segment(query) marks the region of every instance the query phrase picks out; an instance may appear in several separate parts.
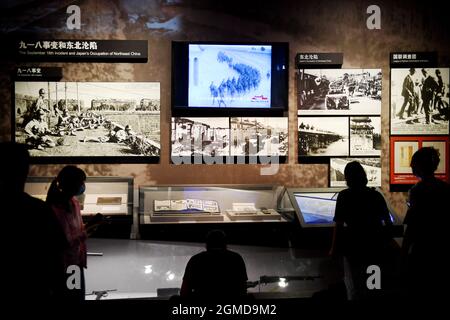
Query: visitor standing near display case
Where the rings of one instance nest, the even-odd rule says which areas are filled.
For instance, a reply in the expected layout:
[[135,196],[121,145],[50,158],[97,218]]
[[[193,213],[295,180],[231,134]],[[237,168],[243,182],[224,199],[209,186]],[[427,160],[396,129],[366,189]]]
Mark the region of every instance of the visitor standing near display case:
[[438,298],[442,289],[448,284],[447,267],[445,256],[449,247],[448,233],[450,205],[450,186],[447,182],[437,179],[434,175],[440,161],[438,151],[432,147],[423,147],[414,153],[411,160],[411,167],[414,175],[421,180],[412,187],[409,193],[408,209],[404,222],[406,226],[402,248],[406,260],[407,292],[412,298],[419,299],[425,298],[425,294],[429,298]]
[[84,193],[86,176],[85,172],[81,169],[74,166],[66,166],[60,171],[58,175],[52,182],[48,192],[46,201],[51,207],[58,221],[64,232],[67,244],[64,248],[63,253],[63,258],[64,270],[66,270],[66,277],[72,276],[69,270],[78,267],[80,279],[79,280],[80,286],[73,288],[69,288],[67,284],[67,279],[65,280],[66,284],[61,294],[61,299],[69,301],[84,301],[85,293],[84,268],[87,268],[87,253],[86,244],[87,234],[84,227],[80,209],[80,205],[76,197]]
[[5,241],[2,254],[3,284],[2,288],[8,299],[19,301],[45,301],[54,298],[64,273],[62,267],[61,254],[64,243],[64,235],[50,207],[40,200],[31,196],[24,192],[25,184],[29,170],[30,156],[26,145],[7,142],[8,143],[0,143],[0,153],[2,157],[2,171],[0,175],[0,194],[2,206],[3,232]]
[[371,298],[372,294],[366,284],[368,275],[367,268],[373,264],[380,268],[383,281],[383,289],[388,289],[392,284],[393,268],[394,245],[390,230],[392,223],[387,205],[382,195],[374,189],[367,187],[368,180],[364,169],[359,162],[354,161],[347,164],[344,170],[344,175],[348,188],[340,192],[337,198],[334,218],[335,224],[332,247],[330,251],[331,255],[341,254],[344,259],[344,279],[347,289],[347,296],[349,300],[359,300]]
[[227,249],[225,232],[218,230],[214,230],[208,233],[206,241],[206,250],[193,256],[189,261],[186,267],[181,289],[180,293],[181,297],[205,300],[221,298],[237,299],[246,297],[247,279],[247,275],[245,263],[242,257],[237,253]]

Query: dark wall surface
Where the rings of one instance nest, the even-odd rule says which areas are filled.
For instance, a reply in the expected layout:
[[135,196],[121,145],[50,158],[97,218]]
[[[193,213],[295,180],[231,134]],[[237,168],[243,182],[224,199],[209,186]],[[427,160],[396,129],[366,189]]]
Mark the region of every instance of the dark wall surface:
[[[90,175],[134,176],[137,185],[163,184],[279,184],[298,187],[326,187],[328,183],[328,165],[297,164],[297,105],[295,87],[294,57],[297,52],[344,52],[344,68],[383,68],[382,117],[382,176],[383,190],[391,204],[400,215],[405,215],[406,193],[389,193],[389,53],[393,51],[438,51],[440,66],[450,66],[450,33],[448,13],[438,1],[267,1],[188,1],[94,0],[66,1],[56,0],[52,1],[4,1],[1,5],[1,32],[7,36],[36,35],[48,38],[81,39],[147,39],[149,46],[149,62],[144,64],[118,63],[42,63],[41,66],[63,66],[64,81],[153,81],[161,83],[161,139],[162,151],[160,164],[98,164],[81,166]],[[171,40],[287,41],[290,45],[289,130],[289,163],[281,165],[277,174],[266,176],[260,174],[261,165],[170,165]],[[16,65],[14,61],[3,60],[1,65],[0,84],[0,140],[11,140],[11,81],[10,74]],[[68,30],[66,26],[66,7],[72,3],[81,7],[81,30]],[[370,30],[366,28],[367,8],[371,3],[381,7],[381,30]],[[34,165],[30,175],[55,176],[63,165]]]

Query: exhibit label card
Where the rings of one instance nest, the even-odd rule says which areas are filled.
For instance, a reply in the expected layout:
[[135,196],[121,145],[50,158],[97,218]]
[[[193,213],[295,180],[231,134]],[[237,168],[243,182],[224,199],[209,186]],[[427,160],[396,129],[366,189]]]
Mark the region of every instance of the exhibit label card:
[[437,52],[394,52],[390,54],[390,63],[391,67],[418,67],[433,66],[437,65]]
[[22,66],[16,68],[14,73],[13,78],[18,81],[58,81],[62,79],[63,73],[61,67],[52,67],[30,66]]
[[333,66],[340,67],[343,62],[343,53],[306,53],[300,52],[302,53],[297,53],[296,58],[296,65],[297,69],[306,68],[304,67],[310,68],[314,66],[322,67],[326,66],[328,67]]
[[148,58],[148,44],[147,40],[109,40],[75,39],[15,39],[13,48],[16,58],[28,61],[74,62],[147,62]]

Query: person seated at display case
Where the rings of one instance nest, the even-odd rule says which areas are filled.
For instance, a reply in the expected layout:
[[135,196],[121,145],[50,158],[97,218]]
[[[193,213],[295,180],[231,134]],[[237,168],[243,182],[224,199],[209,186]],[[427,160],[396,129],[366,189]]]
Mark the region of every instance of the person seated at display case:
[[29,170],[30,156],[26,145],[8,142],[0,144],[0,152],[3,156],[2,163],[2,172],[0,176],[0,193],[3,217],[3,231],[4,239],[8,239],[8,244],[4,244],[3,259],[4,276],[2,289],[8,299],[20,301],[43,301],[55,298],[64,275],[61,256],[64,243],[64,235],[50,207],[43,201],[33,197],[24,192],[25,184]]
[[[63,299],[69,301],[84,301],[85,295],[84,270],[87,266],[87,255],[86,242],[87,236],[81,215],[80,205],[76,197],[84,193],[86,176],[84,171],[74,166],[66,166],[60,171],[58,175],[52,182],[47,194],[46,202],[53,210],[55,216],[64,232],[66,245],[63,249],[63,265],[65,271],[70,266],[74,265],[79,267],[80,273],[81,288],[69,290],[66,285],[60,294]],[[73,276],[70,272],[66,277]]]
[[414,175],[419,178],[419,182],[411,188],[409,192],[408,209],[404,221],[406,227],[402,247],[402,252],[406,261],[406,293],[413,298],[424,298],[425,293],[428,298],[437,298],[439,293],[448,281],[447,269],[448,265],[444,256],[449,247],[448,232],[450,206],[449,202],[450,196],[450,185],[434,176],[440,161],[438,151],[432,147],[423,147],[414,153],[410,164]]
[[190,298],[202,300],[207,300],[220,298],[237,299],[246,298],[247,279],[247,275],[245,263],[242,257],[237,253],[227,249],[225,232],[219,230],[214,230],[208,233],[206,241],[206,250],[191,257],[186,267],[181,289],[180,294],[181,298]]
[[338,254],[344,257],[344,280],[347,290],[347,299],[352,300],[370,299],[374,294],[379,294],[381,290],[368,290],[366,283],[368,277],[367,267],[371,265],[379,266],[383,274],[383,289],[388,289],[392,283],[393,270],[394,256],[396,247],[395,242],[390,234],[392,223],[387,205],[382,195],[374,189],[367,187],[368,179],[363,167],[358,161],[352,161],[345,166],[344,173],[348,188],[338,193],[334,219],[336,224],[334,229],[332,246],[329,254],[333,256]]

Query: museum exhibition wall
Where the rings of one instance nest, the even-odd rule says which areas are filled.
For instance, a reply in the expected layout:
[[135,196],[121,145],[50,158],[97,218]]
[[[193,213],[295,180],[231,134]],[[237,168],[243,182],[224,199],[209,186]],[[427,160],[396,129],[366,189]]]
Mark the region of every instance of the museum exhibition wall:
[[[123,107],[139,89],[146,93],[139,96],[140,105],[134,107],[137,113],[128,120],[129,127],[120,129],[133,131],[137,137],[130,148],[139,150],[139,156],[131,160],[110,159],[122,154],[123,150],[105,148],[106,138],[95,133],[96,125],[101,124],[102,119],[94,119],[85,125],[90,126],[76,143],[94,142],[93,149],[83,149],[83,156],[107,156],[109,161],[95,161],[89,164],[78,162],[89,176],[133,176],[135,188],[146,185],[205,184],[273,184],[299,188],[319,188],[343,185],[330,175],[329,165],[336,170],[346,162],[340,156],[356,157],[361,155],[365,165],[379,167],[381,162],[381,176],[371,179],[375,185],[379,185],[393,208],[401,217],[405,214],[407,192],[391,192],[390,157],[394,143],[408,152],[414,148],[405,135],[419,136],[420,132],[406,132],[408,126],[392,121],[391,101],[398,98],[398,93],[390,92],[399,86],[405,75],[396,69],[391,70],[390,57],[391,52],[436,52],[438,60],[432,71],[439,67],[448,84],[448,67],[450,63],[450,31],[446,26],[447,16],[445,10],[432,10],[429,4],[416,1],[378,1],[382,19],[381,30],[366,28],[367,8],[371,3],[364,1],[273,1],[269,2],[249,1],[130,1],[84,0],[77,3],[81,10],[81,29],[69,30],[66,24],[67,16],[66,9],[72,1],[48,1],[37,7],[28,7],[26,1],[2,11],[2,33],[15,38],[36,36],[42,39],[146,40],[148,44],[148,62],[18,62],[11,58],[1,62],[0,85],[0,141],[10,141],[16,125],[13,119],[21,104],[26,105],[27,99],[36,98],[41,87],[54,92],[73,92],[86,97],[83,103],[91,106],[91,110],[102,110],[106,92],[120,92],[120,100],[116,103]],[[172,41],[259,42],[284,42],[289,44],[288,97],[288,110],[282,118],[255,119],[252,115],[233,115],[223,118],[194,118],[184,115],[173,117],[171,110],[172,102]],[[302,161],[302,155],[313,159],[315,155],[302,148],[299,138],[299,131],[307,132],[313,126],[325,123],[330,114],[317,114],[313,112],[302,116],[301,109],[307,99],[299,85],[300,73],[307,77],[327,76],[331,80],[336,72],[326,67],[321,70],[297,69],[295,59],[298,52],[337,52],[343,54],[342,72],[347,71],[353,78],[369,74],[371,80],[381,85],[381,89],[370,96],[376,110],[369,109],[339,114],[342,125],[326,124],[327,129],[334,126],[352,128],[350,139],[350,149],[329,154],[327,161]],[[213,128],[215,140],[226,139],[229,149],[213,149],[220,155],[241,155],[233,140],[245,139],[244,127],[252,123],[256,126],[271,127],[282,140],[277,146],[278,155],[286,157],[286,163],[281,163],[276,174],[263,176],[260,164],[174,164],[170,155],[190,154],[178,140],[189,126],[191,132]],[[60,81],[29,82],[15,83],[11,75],[17,67],[29,65],[44,67],[61,67],[63,76]],[[30,176],[55,176],[65,163],[63,158],[58,163],[36,164],[32,166]],[[448,143],[448,121],[447,127],[436,131],[440,138],[421,137],[414,140],[417,146],[430,144],[445,149],[441,143]],[[356,131],[368,125],[375,141],[369,141],[370,146]],[[62,154],[48,152],[47,157],[57,157]],[[399,158],[398,173],[405,161]],[[224,129],[232,131],[228,137],[222,133]],[[66,150],[64,156],[70,156],[73,150]],[[65,139],[72,139],[69,131]],[[66,97],[65,106],[71,105]],[[229,62],[230,67],[237,68]]]

